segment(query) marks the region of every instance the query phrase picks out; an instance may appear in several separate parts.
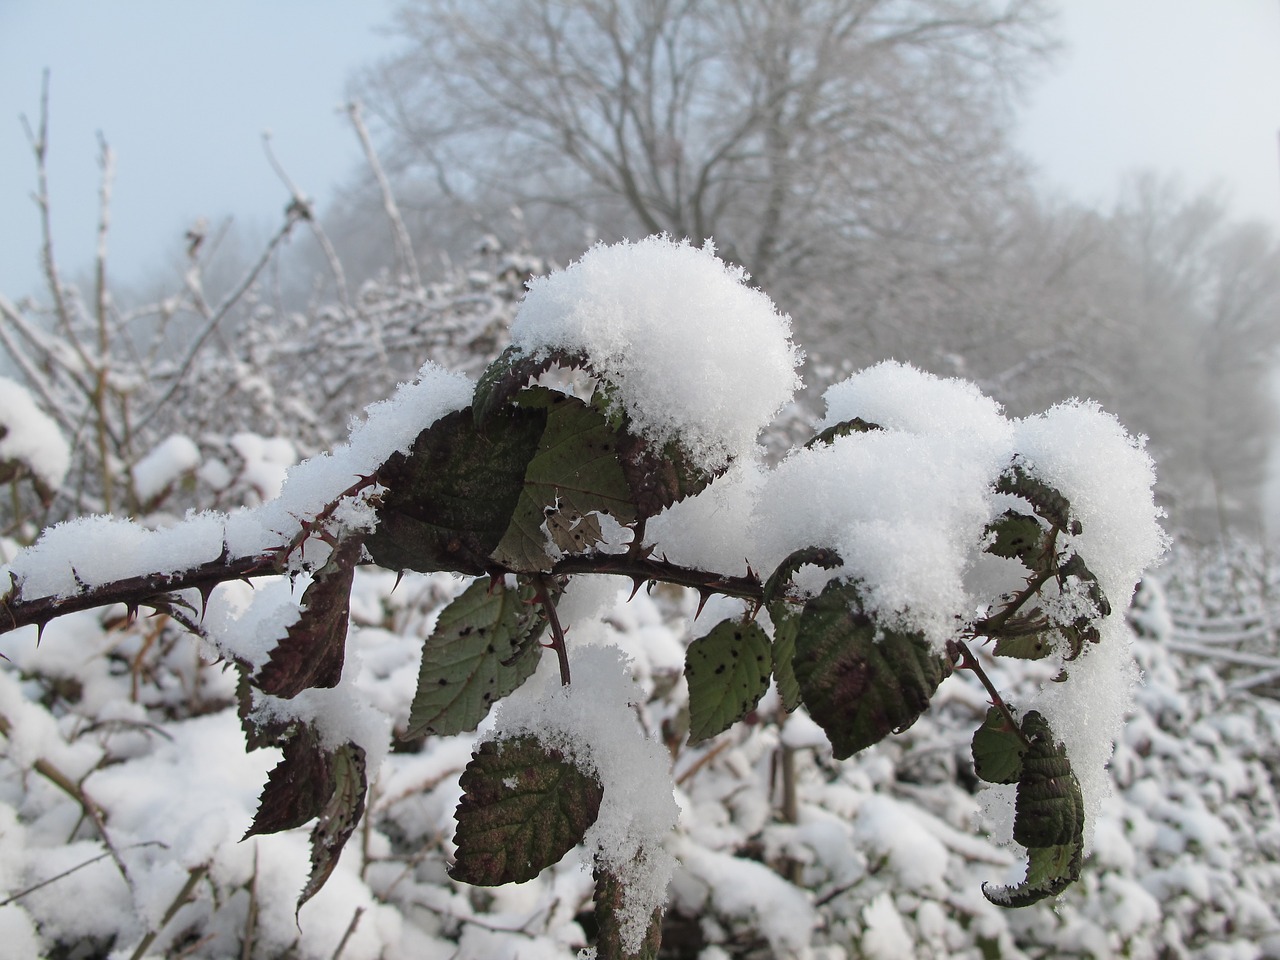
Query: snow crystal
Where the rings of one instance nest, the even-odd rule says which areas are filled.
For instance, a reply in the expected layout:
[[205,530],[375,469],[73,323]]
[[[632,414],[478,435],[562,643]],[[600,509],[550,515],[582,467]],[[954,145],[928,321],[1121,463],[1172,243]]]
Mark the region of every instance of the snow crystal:
[[137,498],[145,504],[162,495],[184,475],[196,469],[201,461],[200,451],[194,442],[184,435],[174,434],[165,439],[134,465],[131,471]]
[[663,845],[676,826],[678,815],[669,769],[669,755],[660,740],[646,738],[638,728],[633,708],[640,692],[631,678],[625,659],[613,648],[589,647],[576,650],[570,660],[573,683],[561,686],[558,676],[542,671],[497,706],[492,738],[498,740],[530,734],[547,748],[562,752],[603,785],[604,795],[597,820],[583,839],[587,849],[594,852],[598,863],[623,882],[628,897],[622,913],[622,936],[629,949],[638,949],[653,911],[663,904],[675,861]]
[[588,355],[594,372],[616,389],[616,399],[641,434],[660,444],[677,439],[699,465],[718,469],[734,457],[751,456],[759,433],[789,401],[800,383],[795,370],[802,356],[790,340],[790,319],[779,314],[765,293],[747,286],[748,274],[717,259],[710,244],[703,248],[655,235],[636,243],[595,246],[567,269],[533,280],[511,328],[512,344],[533,356],[555,349]]
[[0,462],[17,461],[23,464],[46,486],[55,489],[60,486],[69,468],[71,457],[70,450],[56,423],[39,409],[27,391],[13,380],[0,375]]

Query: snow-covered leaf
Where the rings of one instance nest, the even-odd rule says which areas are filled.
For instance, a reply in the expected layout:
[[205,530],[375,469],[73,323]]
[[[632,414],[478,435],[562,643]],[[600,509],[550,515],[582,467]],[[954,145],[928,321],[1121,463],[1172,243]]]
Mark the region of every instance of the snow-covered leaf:
[[715,736],[745,716],[767,691],[772,664],[772,657],[769,639],[760,626],[752,621],[725,620],[718,624],[705,636],[693,641],[687,651],[685,670],[689,690],[690,742],[698,742]]
[[486,573],[490,555],[506,533],[523,488],[526,469],[537,448],[546,424],[546,411],[535,409],[511,409],[487,422],[483,431],[477,429],[470,410],[458,411],[441,418],[417,438],[409,455],[393,454],[378,471],[378,481],[388,488],[378,512],[379,524],[365,544],[375,562],[390,569],[430,572],[444,570],[475,574]]
[[995,486],[996,492],[1020,497],[1031,504],[1037,514],[1056,527],[1077,535],[1082,530],[1078,520],[1073,519],[1070,502],[1060,491],[1028,473],[1022,464],[1014,463],[999,479]]
[[488,886],[531,880],[544,868],[555,863],[579,842],[597,818],[604,791],[601,785],[558,751],[546,749],[534,736],[525,736],[482,743],[459,779],[463,794],[456,811],[456,859],[449,872],[454,879],[477,885]]
[[582,367],[585,363],[584,356],[556,350],[546,350],[531,354],[515,346],[508,346],[483,372],[476,387],[472,409],[475,423],[483,429],[497,413],[528,385],[533,378],[555,366],[572,369]]
[[820,443],[828,444],[841,437],[882,429],[879,424],[869,422],[859,417],[855,417],[828,426],[806,442],[805,447],[812,447]]
[[521,685],[536,669],[541,648],[535,641],[545,623],[539,607],[531,605],[532,590],[513,589],[484,577],[474,582],[439,614],[434,631],[424,643],[417,690],[412,704],[406,739],[428,734],[450,735],[473,730],[484,719],[493,703]]
[[[635,517],[630,490],[619,461],[618,436],[604,416],[580,400],[542,388],[532,388],[520,394],[518,409],[545,412],[546,426],[535,454],[530,458],[508,529],[492,553],[493,560],[510,570],[529,572],[549,570],[554,562],[547,550],[547,535],[542,528],[550,515],[559,514],[565,521],[559,527],[567,533],[593,512],[612,515],[619,523],[630,523]],[[557,547],[576,546],[572,537],[566,537]]]
[[342,675],[348,626],[351,588],[355,568],[362,554],[362,537],[349,535],[336,545],[328,561],[316,573],[303,595],[300,615],[270,654],[268,660],[253,679],[253,684],[266,693],[280,698],[292,698],[310,687],[330,688],[338,685]]
[[863,611],[855,583],[833,582],[817,597],[807,602],[800,620],[794,664],[804,704],[831,741],[836,758],[843,759],[912,724],[927,707],[934,690],[950,671],[950,661],[936,653],[921,635],[882,627]]

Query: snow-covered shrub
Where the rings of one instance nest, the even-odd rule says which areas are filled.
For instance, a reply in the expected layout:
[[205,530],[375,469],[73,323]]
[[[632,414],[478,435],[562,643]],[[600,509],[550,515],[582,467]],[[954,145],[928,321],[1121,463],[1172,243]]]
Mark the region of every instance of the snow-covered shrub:
[[[182,670],[129,640],[103,670],[168,670],[208,710],[162,746],[138,741],[148,706],[135,695],[121,746],[110,716],[52,727],[15,685],[5,734],[21,745],[23,717],[39,735],[14,761],[72,795],[106,846],[121,880],[97,888],[132,907],[132,923],[78,932],[87,939],[136,944],[139,957],[160,937],[254,936],[278,950],[290,933],[255,897],[293,881],[301,919],[352,955],[390,943],[445,940],[464,955],[501,956],[502,914],[528,911],[527,894],[504,889],[553,870],[555,896],[538,900],[534,950],[552,954],[590,939],[601,957],[654,955],[668,898],[674,915],[703,915],[698,933],[709,950],[744,933],[780,956],[823,948],[886,956],[912,940],[913,922],[943,942],[967,922],[1012,945],[1011,926],[991,916],[1059,894],[1081,875],[1089,827],[1101,817],[1108,792],[1105,767],[1136,679],[1123,614],[1138,576],[1162,551],[1149,458],[1115,421],[1092,404],[1071,402],[1016,421],[970,385],[883,363],[831,389],[820,433],[771,467],[757,439],[799,385],[788,319],[711,250],[655,236],[639,243],[595,248],[566,270],[532,284],[512,329],[512,345],[474,381],[430,363],[353,427],[349,441],[287,470],[278,497],[233,513],[203,512],[158,529],[99,515],[58,524],[0,568],[6,627],[82,622],[90,608],[121,602],[125,622],[142,606],[194,633],[227,671]],[[220,705],[233,701],[251,753],[242,766],[267,776],[255,812],[228,800],[222,813],[255,837],[313,825],[310,870],[283,878],[237,852],[226,860],[209,812],[158,810],[110,781],[130,749],[174,768],[237,717]],[[992,783],[984,807],[1028,856],[1023,863],[968,836],[940,810],[923,833],[908,805],[875,792],[896,778],[892,752],[903,748],[927,784],[939,769],[960,776],[954,749],[933,764],[910,751],[912,731],[948,712],[944,682],[958,669],[977,677],[983,693],[959,696],[965,775]],[[617,608],[614,579],[691,588],[709,608],[694,641],[660,637],[626,659],[578,641],[601,611]],[[356,569],[366,559],[393,570],[478,577],[454,588],[417,651],[377,615],[363,611]],[[730,801],[710,773],[723,751],[741,777],[777,763],[789,826],[775,830],[760,790]],[[368,782],[402,763],[386,751],[391,728],[431,773],[390,793],[407,811],[392,817]],[[956,875],[952,851],[994,866],[966,888],[964,923],[910,899],[942,896]],[[419,877],[433,921],[411,935],[381,906]],[[375,884],[376,862],[405,854],[400,844],[450,855],[403,869]],[[824,934],[818,909],[857,890],[872,894]],[[454,881],[495,887],[487,929]],[[734,858],[755,843],[759,859],[824,892],[811,902],[778,873]],[[186,898],[205,883],[212,891],[204,921],[183,921]],[[819,784],[818,818],[809,823],[794,791],[807,780]],[[1030,666],[1000,693],[992,658]],[[690,841],[709,790],[712,843]],[[594,878],[558,863],[582,845]],[[80,681],[49,701],[81,704],[91,686]],[[439,822],[460,791],[451,848]],[[338,866],[360,835],[357,876]],[[674,752],[677,795],[659,775]],[[110,815],[84,780],[116,799]],[[244,892],[246,913],[224,912]],[[462,760],[458,786],[441,788]]]

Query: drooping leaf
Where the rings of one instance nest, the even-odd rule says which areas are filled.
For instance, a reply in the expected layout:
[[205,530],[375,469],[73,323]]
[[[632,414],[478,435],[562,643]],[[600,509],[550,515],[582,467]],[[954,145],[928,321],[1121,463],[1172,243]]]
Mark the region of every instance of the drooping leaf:
[[424,644],[417,690],[411,707],[406,739],[428,734],[451,735],[474,730],[493,704],[520,686],[535,671],[542,649],[536,641],[546,623],[540,607],[532,605],[533,593],[528,588],[512,589],[501,582],[481,577],[440,612],[433,632]]
[[1030,503],[1037,514],[1056,527],[1074,534],[1081,533],[1081,524],[1071,516],[1070,502],[1060,491],[1041,480],[1030,475],[1020,463],[1014,463],[995,483],[996,492],[1020,497]]
[[1004,712],[995,706],[991,706],[982,725],[976,732],[972,740],[972,754],[977,776],[986,782],[1001,784],[1017,783],[1022,774],[1023,758],[1027,748],[1019,729],[1011,725]]
[[840,760],[910,726],[927,707],[934,690],[951,670],[951,661],[935,652],[920,634],[880,628],[862,608],[855,583],[833,582],[817,597],[805,603],[796,639],[795,672],[806,709],[831,740],[835,757]]
[[596,949],[598,957],[622,960],[656,960],[661,943],[663,909],[659,908],[654,911],[637,949],[631,949],[626,932],[626,885],[606,870],[598,866],[594,872],[595,886],[593,899],[598,930]]
[[540,352],[534,356],[513,345],[507,347],[482,373],[476,388],[472,407],[474,422],[483,430],[497,413],[528,385],[531,380],[555,366],[567,368],[579,368],[586,365],[585,356],[558,351]]
[[804,444],[805,448],[811,448],[820,443],[827,444],[833,443],[835,439],[846,436],[874,431],[882,429],[881,425],[866,421],[858,417],[850,419],[833,425],[820,432]]
[[1082,794],[1063,745],[1055,741],[1047,721],[1037,711],[1030,711],[1024,718],[1022,728],[1028,744],[1022,763],[1022,774],[1018,781],[1013,834],[1015,841],[1029,848],[1057,846],[1083,840],[1084,819]]
[[483,574],[491,564],[489,558],[511,524],[511,518],[523,490],[526,470],[538,447],[546,425],[546,410],[509,408],[487,422],[483,433],[476,428],[471,410],[456,411],[440,419],[418,437],[408,455],[393,454],[378,471],[378,480],[387,488],[378,511],[379,523],[365,544],[375,562],[389,569]]
[[767,690],[772,664],[772,654],[769,638],[757,623],[726,620],[718,624],[705,636],[693,641],[687,649],[685,671],[689,692],[690,727],[689,742],[694,743],[713,737],[744,717],[758,702]]
[[506,569],[522,572],[549,571],[555,562],[547,551],[548,536],[542,529],[552,515],[560,515],[562,529],[572,530],[593,512],[611,515],[622,525],[636,518],[629,489],[619,461],[618,434],[600,413],[578,399],[540,388],[530,388],[519,395],[518,408],[545,412],[546,426],[535,454],[530,459],[508,528],[492,553],[492,558]]
[[604,790],[598,781],[556,750],[548,750],[533,736],[524,736],[482,743],[459,779],[463,794],[456,811],[456,860],[449,872],[453,878],[473,885],[491,886],[530,880],[546,867],[557,862],[582,839],[597,817]]
[[316,573],[303,595],[300,616],[288,629],[254,679],[254,684],[265,693],[282,698],[292,698],[308,688],[333,688],[340,682],[343,669],[349,617],[350,595],[355,567],[362,555],[362,537],[348,536],[338,542],[327,561]]
[[1084,813],[1082,794],[1062,744],[1056,741],[1048,722],[1037,711],[1029,711],[1021,724],[1026,743],[1015,800],[1014,839],[1028,849],[1029,859],[1026,879],[1020,884],[1008,887],[983,887],[984,893],[994,904],[1012,907],[1025,906],[1054,895],[1079,878],[1083,853]]
[[299,910],[326,882],[336,866],[343,848],[359,823],[364,811],[367,786],[365,752],[360,746],[349,742],[339,747],[330,757],[330,767],[332,788],[328,799],[318,814],[319,819],[310,836],[312,870],[308,880],[296,904]]
[[793,712],[801,703],[801,692],[795,674],[793,661],[801,611],[791,604],[779,601],[769,605],[769,614],[774,626],[774,635],[772,648],[773,672],[782,706],[787,713]]
[[328,800],[333,788],[332,757],[321,748],[317,735],[311,727],[299,726],[296,733],[282,744],[282,758],[271,772],[260,796],[258,809],[248,830],[242,839],[257,835],[271,834],[303,825],[318,815]]
[[1008,510],[987,526],[987,533],[993,537],[986,548],[987,552],[999,557],[1019,560],[1029,571],[1040,572],[1046,562],[1051,563],[1053,559],[1047,547],[1045,530],[1035,517],[1013,510]]
[[237,663],[234,668],[238,674],[236,690],[237,711],[246,740],[246,750],[252,751],[268,747],[281,746],[299,724],[295,721],[287,721],[279,719],[265,720],[257,716],[254,709],[254,687],[247,665]]

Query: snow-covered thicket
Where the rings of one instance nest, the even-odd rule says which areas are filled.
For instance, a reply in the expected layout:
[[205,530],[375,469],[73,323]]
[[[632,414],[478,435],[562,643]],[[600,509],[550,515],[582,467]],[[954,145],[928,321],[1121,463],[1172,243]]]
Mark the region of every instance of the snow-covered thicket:
[[[1058,893],[1081,874],[1081,858],[1110,795],[1104,770],[1136,677],[1123,618],[1136,578],[1163,551],[1149,458],[1117,422],[1090,403],[1072,402],[1014,421],[971,386],[888,362],[831,388],[820,434],[773,467],[756,440],[798,385],[788,320],[709,250],[659,237],[591,251],[567,270],[533,285],[513,329],[512,346],[474,382],[431,365],[354,427],[349,442],[287,471],[280,496],[250,510],[199,513],[161,529],[105,517],[72,519],[0,566],[9,628],[71,614],[99,675],[56,683],[45,715],[33,704],[50,691],[11,685],[4,722],[15,769],[39,776],[74,800],[107,850],[92,870],[115,869],[130,925],[83,933],[145,953],[159,936],[269,938],[268,905],[242,854],[221,862],[218,829],[189,811],[147,839],[156,810],[112,812],[112,779],[133,759],[165,753],[146,739],[156,712],[167,721],[194,697],[202,731],[219,716],[242,727],[252,751],[281,749],[244,836],[288,831],[313,821],[310,873],[298,882],[302,925],[336,888],[358,905],[347,927],[330,906],[315,928],[345,937],[349,953],[371,929],[404,946],[405,918],[390,910],[425,858],[381,890],[374,881],[378,859],[435,850],[435,891],[420,894],[437,921],[408,934],[492,957],[494,919],[453,924],[476,906],[437,871],[448,854],[453,878],[488,885],[530,880],[550,867],[566,891],[535,909],[551,950],[588,938],[581,909],[591,898],[603,957],[640,954],[654,910],[721,917],[698,933],[709,945],[752,929],[777,956],[845,946],[888,957],[909,943],[911,911],[894,897],[946,894],[951,878],[967,880],[964,914],[1013,949],[1015,921],[986,922],[992,902],[1017,907]],[[1029,864],[964,832],[979,804],[930,810],[937,830],[887,793],[895,765],[850,781],[822,746],[824,733],[841,759],[934,721],[972,741],[976,776],[993,784],[980,807],[1029,854]],[[383,776],[395,776],[398,755],[385,753],[388,725],[418,744],[421,759],[485,721],[495,726],[448,756],[466,763],[453,848],[433,813],[429,830],[377,808]],[[233,666],[215,677],[191,659],[180,673],[175,702],[146,703],[150,657],[180,655],[157,635],[120,657],[84,610],[111,601],[148,608],[201,636],[204,652]],[[626,607],[592,575],[688,585],[725,600],[690,645],[687,603],[670,596],[631,656],[640,687],[632,694],[616,658],[578,650],[611,635],[627,646]],[[356,565],[365,556],[396,569],[489,575],[464,591],[430,578],[430,639],[405,642],[383,591],[362,615]],[[782,827],[771,829],[772,772],[746,804],[751,833],[738,835],[736,798],[700,795],[698,786],[731,759],[748,783],[770,765],[783,783]],[[825,929],[822,911],[862,885],[874,896]],[[185,899],[207,885],[213,915],[182,927]],[[636,769],[660,772],[673,756],[678,806]],[[595,886],[559,862],[585,840]],[[122,703],[90,690],[111,683],[113,655],[130,684]],[[546,629],[560,678],[520,686],[553,659],[537,657]],[[979,678],[983,697],[940,683],[957,667]],[[457,768],[432,768],[431,791],[392,790],[405,803],[431,795]],[[161,489],[162,464],[135,464],[134,485]],[[347,613],[389,644],[367,655]],[[995,657],[1026,666],[1005,676],[976,645],[992,640]],[[191,445],[172,440],[157,461],[191,461]],[[805,805],[826,809],[835,817],[809,836]],[[234,580],[289,575],[247,595]],[[952,851],[996,869],[952,871]],[[242,923],[227,909],[240,888],[250,897]],[[750,848],[782,874],[733,859]],[[770,912],[779,900],[795,904],[784,926]],[[115,745],[119,710],[131,747]],[[148,636],[125,616],[121,637]],[[182,880],[169,896],[152,876]],[[14,823],[32,823],[18,795]],[[912,731],[896,742],[914,758]]]

